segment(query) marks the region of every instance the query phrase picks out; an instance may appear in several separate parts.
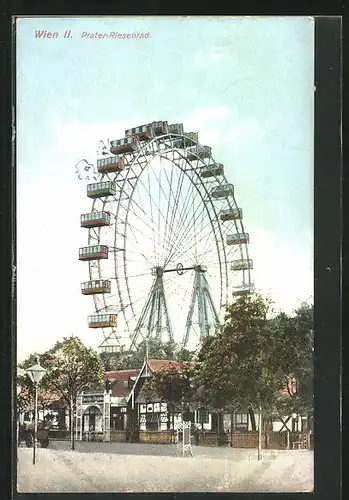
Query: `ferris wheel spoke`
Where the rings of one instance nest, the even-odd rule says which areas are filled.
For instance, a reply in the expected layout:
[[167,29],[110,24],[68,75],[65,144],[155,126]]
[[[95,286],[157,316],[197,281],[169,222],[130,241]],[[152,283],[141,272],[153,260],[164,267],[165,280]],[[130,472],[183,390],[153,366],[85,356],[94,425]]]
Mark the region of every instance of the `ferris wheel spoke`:
[[[158,182],[159,190],[159,208],[161,204],[160,201],[161,193],[165,194],[164,195],[165,200],[166,198],[166,194],[162,186],[161,179],[161,173],[162,169],[160,168],[160,179],[156,174],[151,164],[151,169],[154,175]],[[160,246],[160,235],[161,231],[160,220],[160,208],[158,211],[158,228],[159,248]],[[167,230],[168,226],[168,209],[167,212],[165,222],[165,227]],[[174,241],[170,240],[172,241],[168,241],[168,245],[172,245]],[[167,204],[169,210],[170,200],[170,198]],[[171,189],[171,184],[169,184],[170,191],[171,193],[172,187]],[[160,159],[160,165],[161,167],[161,157]],[[162,258],[161,261],[163,260]]]
[[[198,244],[210,235],[210,231],[206,233],[195,243],[190,243],[192,244],[188,247],[183,247],[181,253],[176,257],[180,260],[181,256],[187,253],[193,248],[195,244]],[[211,225],[211,221],[206,224],[205,228],[210,225]]]
[[[196,197],[198,196],[198,192],[194,184],[191,181],[191,188],[187,190],[187,194],[185,199],[182,197],[182,206],[178,216],[177,221],[176,228],[172,231],[176,239],[175,242],[176,244],[172,246],[172,248],[168,260],[170,260],[176,248],[180,247],[181,243],[181,235],[185,230],[186,224],[190,222],[188,220],[191,216],[191,208],[195,206]],[[196,193],[192,196],[193,192]],[[193,217],[195,214],[194,210]]]
[[[171,174],[171,178],[169,182],[168,175],[165,169],[165,174],[169,187],[169,194],[167,210],[166,218],[165,231],[165,237],[163,246],[162,251],[163,259],[162,259],[164,268],[167,263],[167,257],[174,243],[173,226],[172,217],[171,219],[171,223],[169,223],[169,211],[171,207],[173,215],[175,207],[177,196],[177,192],[175,195],[172,189],[173,181],[173,176],[174,168],[172,163]],[[173,205],[171,206],[172,197],[173,199]]]
[[[180,250],[182,244],[186,237],[192,238],[191,232],[194,226],[195,220],[199,217],[195,215],[199,208],[203,211],[205,211],[205,208],[199,205],[198,205],[195,210],[192,217],[189,210],[184,218],[183,218],[181,226],[181,233],[178,237],[176,242],[176,246],[173,246],[167,261],[169,261],[174,258],[175,254]],[[189,220],[187,225],[187,218],[191,216],[192,221]],[[194,205],[195,198],[193,198],[193,203]],[[197,190],[196,193],[197,195]]]
[[[150,191],[143,182],[141,178],[139,179],[139,183],[143,186],[145,191],[149,197],[149,199],[152,205],[154,205],[154,201]],[[164,215],[160,209],[159,207],[159,210],[160,214],[164,221],[166,220]],[[154,232],[154,227],[150,226],[152,232]],[[154,220],[152,216],[151,220],[153,224],[154,222]],[[134,203],[135,203],[133,199],[132,201]],[[147,215],[145,211],[145,215]]]
[[167,234],[169,227],[168,221],[171,202],[171,195],[173,195],[172,186],[173,182],[173,174],[174,170],[173,168],[173,164],[172,164],[170,181],[169,181],[166,168],[164,171],[169,187],[170,191],[170,193],[167,206],[167,210],[165,222],[165,226],[164,239],[162,247],[162,251],[163,259],[164,261],[164,256],[166,255],[167,251],[165,251],[165,245],[167,250],[168,248],[168,244],[166,247]]
[[[194,238],[195,243],[190,245],[192,249],[196,245],[203,239],[197,239],[197,235],[193,236],[192,232],[195,226],[196,221],[198,221],[202,215],[202,211],[206,212],[207,216],[207,207],[200,205],[196,209],[192,221],[189,225],[183,225],[183,230],[182,235],[177,244],[176,251],[172,255],[172,259],[177,258],[185,253],[183,245],[187,238],[191,244]],[[208,217],[208,221],[205,225],[200,231],[200,233],[209,226],[213,224],[211,220],[209,215]],[[198,214],[196,214],[198,208],[201,208],[201,212]]]
[[[150,193],[150,181],[149,168],[148,170],[148,178],[149,194],[150,206],[151,220],[154,220],[153,211],[153,202],[152,197]],[[156,253],[155,234],[154,234],[155,232],[153,228],[152,231],[152,238],[153,240],[154,256]]]
[[[146,213],[140,205],[134,200],[132,200],[132,203],[130,203],[129,211],[138,218],[139,214],[132,209],[132,205],[134,205],[141,209],[142,213],[146,214]],[[149,229],[151,234],[155,233],[154,232],[154,227],[152,226],[142,218],[142,224],[143,224]],[[144,239],[148,239],[149,241],[149,236],[146,232],[142,232],[143,238],[142,246],[143,244],[144,246]],[[135,226],[132,226],[128,221],[128,225],[135,228]],[[156,251],[154,251],[154,254],[156,254]],[[139,244],[138,240],[137,243]]]
[[[173,226],[176,214],[176,212],[182,187],[184,180],[184,173],[181,169],[180,171],[179,178],[178,177],[176,193],[175,194],[173,207],[170,220],[169,227],[172,235],[173,233]],[[170,242],[170,244],[166,249],[166,256],[170,252],[172,247]],[[168,259],[167,257],[164,265],[168,264]],[[172,168],[173,170],[174,166],[172,163]],[[170,186],[171,191],[172,191],[172,187]]]

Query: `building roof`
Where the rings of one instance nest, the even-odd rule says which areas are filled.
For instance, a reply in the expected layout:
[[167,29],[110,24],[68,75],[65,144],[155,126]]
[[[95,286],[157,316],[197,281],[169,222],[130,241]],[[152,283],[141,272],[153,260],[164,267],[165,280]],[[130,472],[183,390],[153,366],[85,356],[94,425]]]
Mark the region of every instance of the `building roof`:
[[188,362],[179,362],[171,360],[155,359],[147,359],[144,363],[139,373],[127,398],[128,403],[131,399],[134,406],[135,395],[138,396],[135,393],[139,380],[143,379],[147,377],[151,377],[153,373],[159,372],[167,370],[178,370],[185,366],[194,366],[199,363],[194,361]]
[[105,379],[111,382],[110,391],[111,389],[111,396],[115,398],[126,398],[129,394],[132,388],[133,384],[137,377],[140,371],[139,369],[130,369],[128,370],[122,370],[110,371],[105,373]]
[[153,373],[171,369],[179,369],[185,366],[194,366],[198,364],[198,363],[193,361],[189,362],[179,362],[170,360],[156,359],[149,359],[147,362],[149,368]]
[[111,381],[109,382],[113,382],[117,380],[127,380],[131,377],[137,377],[140,371],[139,369],[128,369],[130,370],[125,370],[109,371],[105,373],[105,379]]

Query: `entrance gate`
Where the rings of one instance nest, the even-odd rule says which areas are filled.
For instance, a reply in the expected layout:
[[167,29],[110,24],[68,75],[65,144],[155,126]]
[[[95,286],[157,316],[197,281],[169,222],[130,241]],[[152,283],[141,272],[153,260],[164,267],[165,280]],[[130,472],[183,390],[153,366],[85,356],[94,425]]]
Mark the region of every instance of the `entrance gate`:
[[177,431],[177,453],[180,454],[181,452],[182,456],[185,456],[185,452],[187,451],[189,452],[191,456],[193,456],[191,442],[191,422],[189,421],[184,421],[178,426]]

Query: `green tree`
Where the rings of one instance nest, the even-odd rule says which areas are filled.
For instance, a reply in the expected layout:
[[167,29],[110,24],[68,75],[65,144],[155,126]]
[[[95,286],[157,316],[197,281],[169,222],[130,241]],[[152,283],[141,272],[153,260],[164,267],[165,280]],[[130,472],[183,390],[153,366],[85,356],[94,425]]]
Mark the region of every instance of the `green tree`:
[[61,342],[57,342],[48,352],[47,364],[48,370],[47,376],[48,382],[54,391],[61,395],[62,399],[67,403],[69,410],[69,426],[71,437],[72,449],[74,449],[74,416],[76,409],[76,400],[79,393],[84,390],[98,388],[102,387],[105,375],[103,364],[97,352],[91,348],[86,346],[76,337],[67,337]]
[[[17,385],[21,386],[21,391],[17,398],[17,408],[22,411],[31,409],[34,410],[34,403],[35,391],[34,386],[27,373],[21,373],[21,370],[27,371],[26,370],[37,363],[36,353],[32,353],[22,362],[18,364],[18,368],[19,368],[17,376]],[[38,408],[44,410],[48,408],[52,404],[52,400],[61,401],[61,395],[55,393],[50,385],[49,378],[45,374],[40,383],[40,389],[38,392]],[[39,356],[40,364],[47,369],[47,361],[48,357],[47,352]]]
[[105,367],[106,371],[120,370],[140,368],[143,364],[146,356],[147,346],[148,348],[148,359],[163,359],[179,361],[190,361],[193,357],[193,353],[173,342],[162,342],[152,338],[148,340],[148,347],[145,340],[139,343],[136,350],[126,351],[112,354],[104,353],[100,355]]
[[[280,397],[277,402],[276,409],[279,414],[284,416],[293,413],[313,415],[313,409],[314,341],[314,309],[312,304],[302,303],[300,307],[294,311],[294,316],[289,316],[284,313],[278,314],[271,322],[271,327],[274,331],[273,340],[273,345],[271,351],[274,369],[283,374],[284,380],[284,387],[288,387],[288,392],[287,397]],[[296,393],[292,391],[290,386],[286,381],[291,378],[295,380]]]
[[170,408],[170,412],[172,415],[172,425],[173,423],[175,409],[179,409],[182,413],[188,408],[189,404],[195,397],[195,380],[197,367],[193,363],[183,362],[177,364],[171,365],[167,368],[153,374],[152,378],[148,379],[145,383],[143,388],[143,392],[149,401],[164,401],[168,403]]
[[232,412],[245,405],[248,409],[250,414],[253,429],[256,430],[255,413],[256,409],[259,413],[262,406],[265,412],[273,407],[280,385],[280,374],[275,372],[270,364],[269,348],[272,331],[268,327],[268,315],[271,306],[270,301],[260,296],[254,297],[246,296],[240,298],[233,304],[228,306],[224,327],[214,336],[206,339],[199,353],[198,358],[200,362],[199,383],[202,399],[210,409],[214,409],[219,412],[224,408],[230,408]]
[[[312,411],[313,403],[313,313],[313,306],[303,303],[292,317],[282,312],[270,319],[270,302],[260,296],[256,297],[243,297],[227,308],[227,313],[224,326],[216,336],[206,339],[199,354],[201,398],[212,408],[217,409],[230,406],[232,410],[241,406],[247,406],[251,417],[252,429],[256,429],[254,413],[263,411],[264,417],[281,416],[289,415],[294,412],[304,414]],[[296,380],[296,393],[292,389],[291,378]],[[287,394],[281,394],[281,389],[289,389]]]
[[[39,395],[46,393],[52,394],[56,394],[63,404],[67,405],[69,412],[69,426],[71,437],[72,449],[74,449],[74,414],[76,410],[76,399],[79,393],[84,390],[102,387],[104,379],[104,367],[97,352],[83,344],[79,338],[75,337],[66,337],[61,341],[57,342],[52,348],[40,356],[40,363],[47,371],[40,387]],[[27,368],[32,363],[34,355],[32,355],[22,364],[21,368]],[[30,397],[32,397],[32,389],[26,381]]]

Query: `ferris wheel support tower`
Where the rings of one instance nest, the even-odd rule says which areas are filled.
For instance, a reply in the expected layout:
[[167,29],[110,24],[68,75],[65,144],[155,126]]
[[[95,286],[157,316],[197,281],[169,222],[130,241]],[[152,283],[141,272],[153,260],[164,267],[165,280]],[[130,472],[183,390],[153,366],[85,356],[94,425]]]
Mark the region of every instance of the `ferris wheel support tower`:
[[217,327],[220,325],[219,317],[211,295],[209,286],[204,274],[207,269],[203,266],[195,266],[195,274],[194,283],[190,305],[186,323],[185,335],[183,339],[182,346],[187,348],[190,332],[192,325],[195,306],[197,306],[198,312],[198,317],[200,336],[199,338],[200,342],[210,333],[209,316],[208,311],[211,310],[212,315],[214,322],[214,326]]
[[145,304],[134,331],[131,341],[131,347],[135,347],[140,334],[143,329],[146,328],[145,337],[147,339],[151,338],[151,333],[155,330],[156,334],[155,336],[156,340],[161,340],[161,335],[164,330],[167,331],[169,341],[173,342],[173,333],[165,295],[163,280],[163,269],[159,266],[153,269],[153,273],[156,277],[154,281]]

